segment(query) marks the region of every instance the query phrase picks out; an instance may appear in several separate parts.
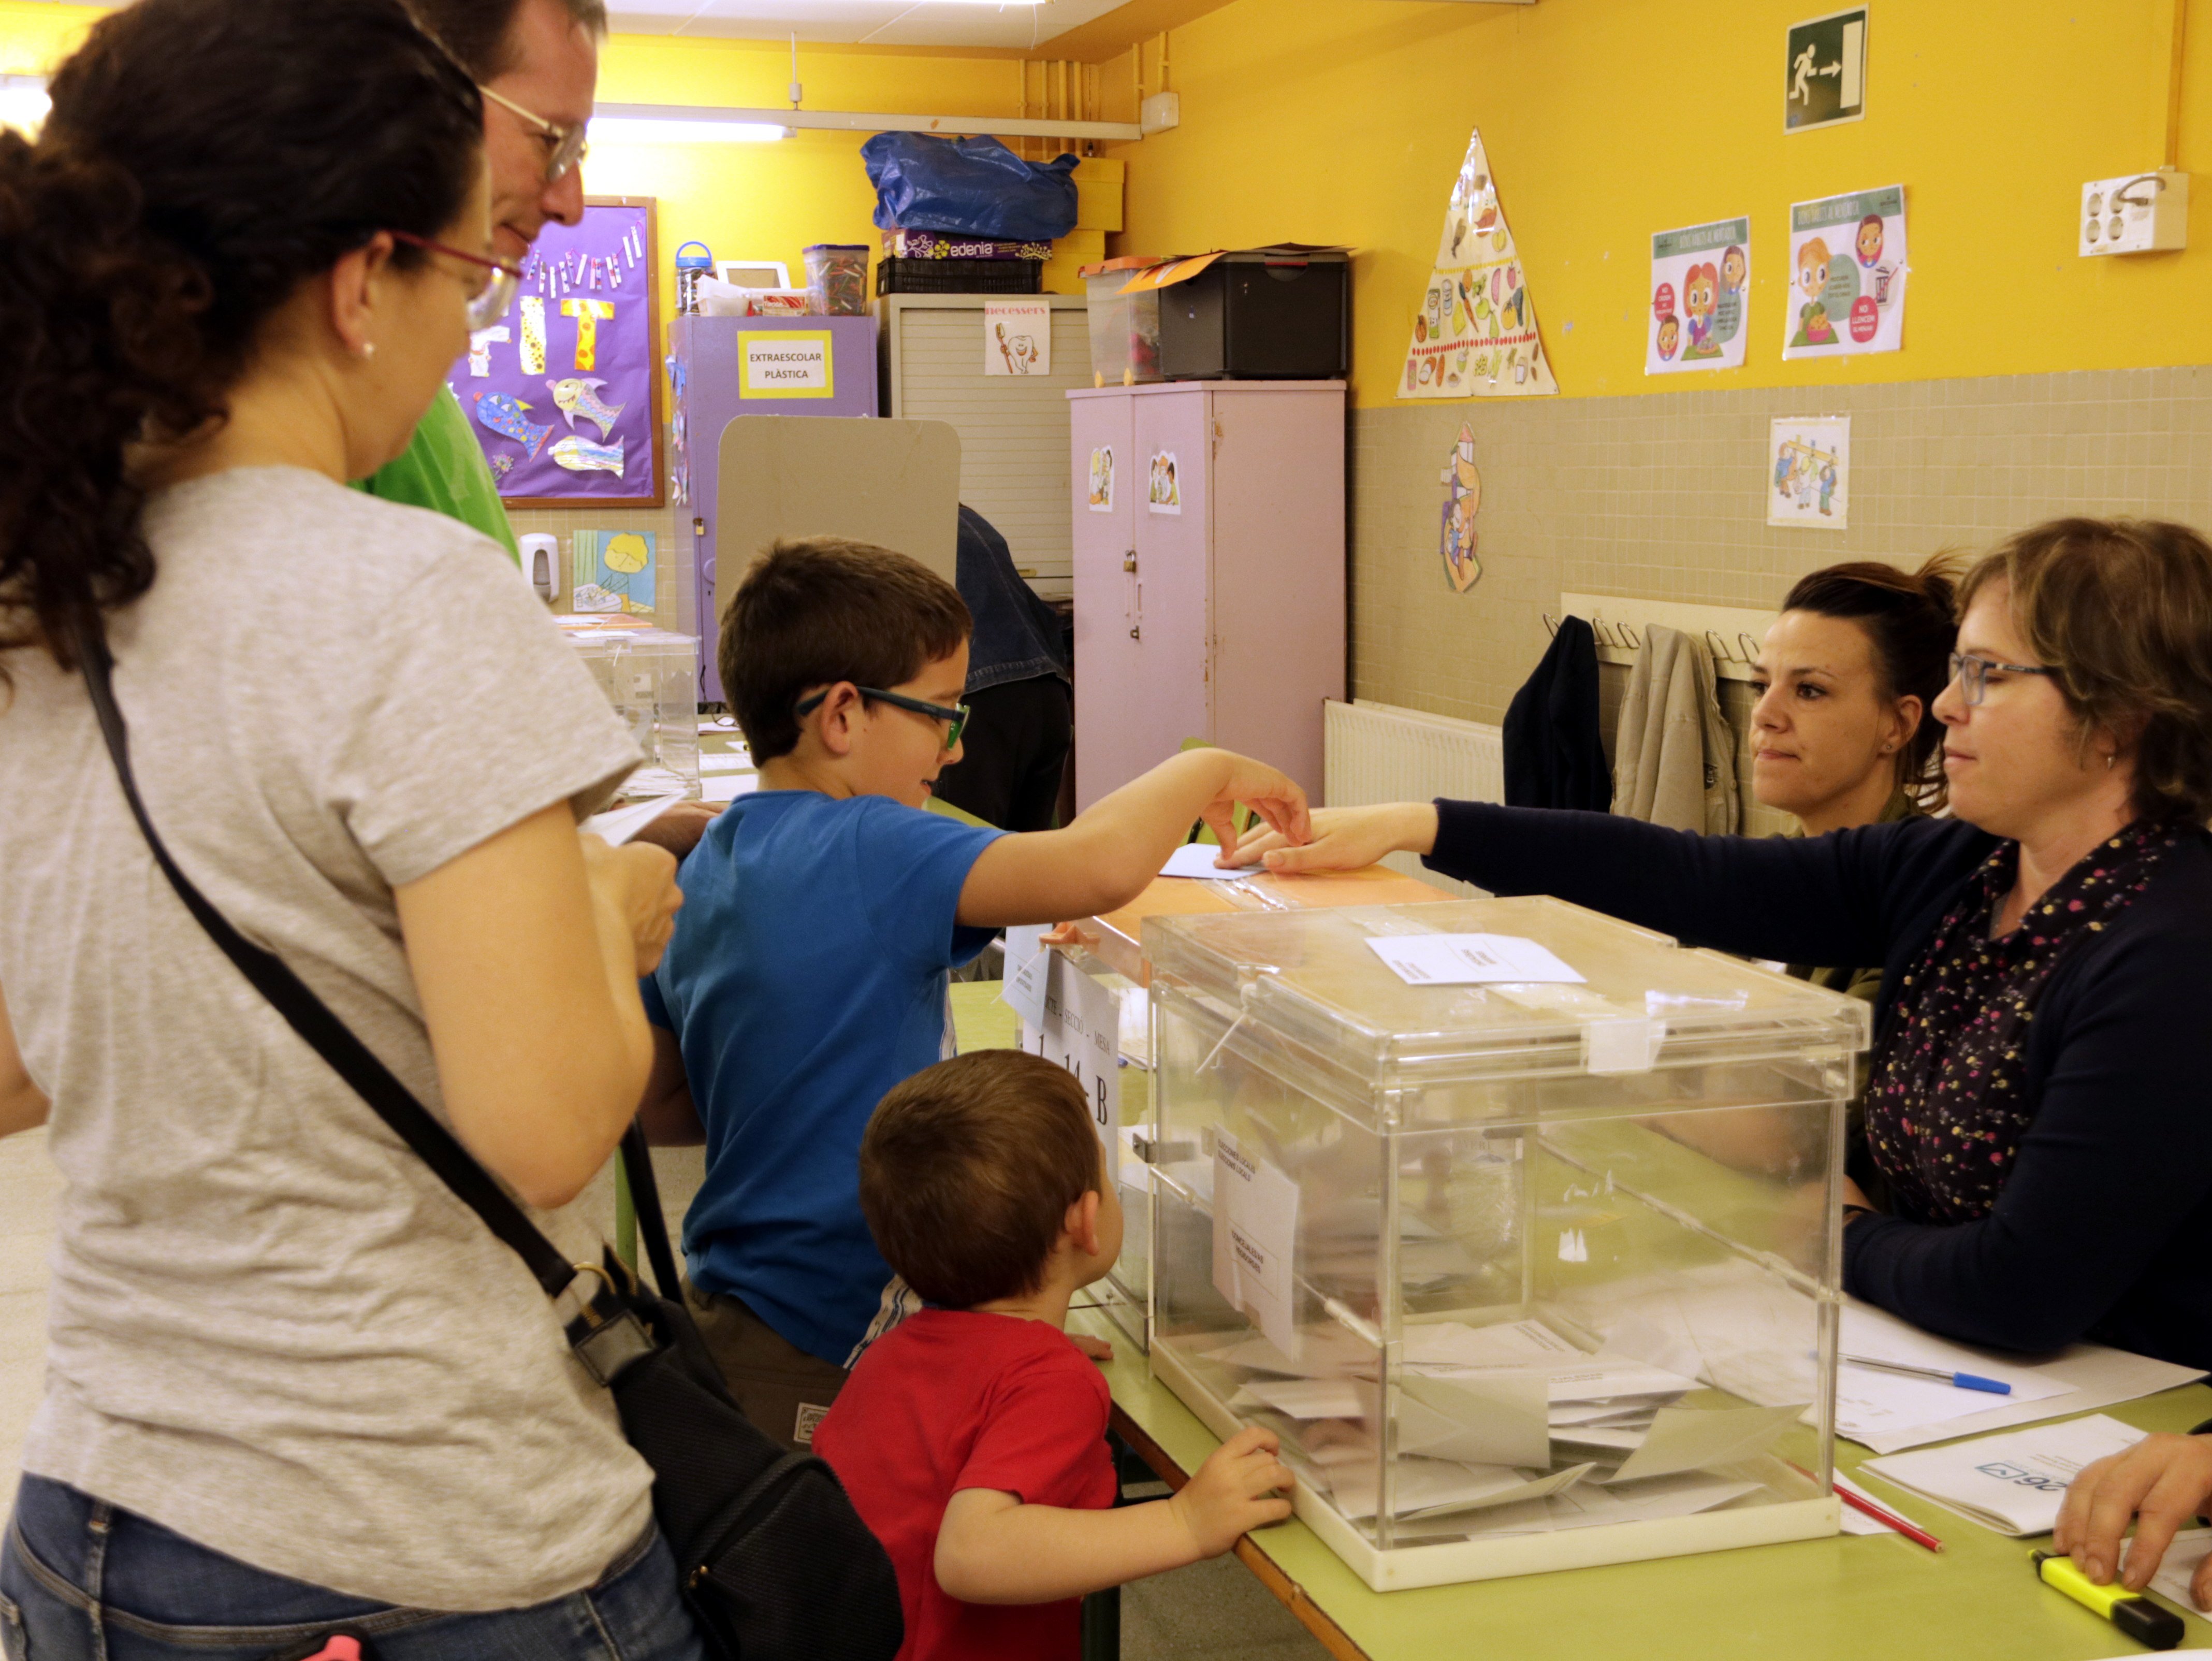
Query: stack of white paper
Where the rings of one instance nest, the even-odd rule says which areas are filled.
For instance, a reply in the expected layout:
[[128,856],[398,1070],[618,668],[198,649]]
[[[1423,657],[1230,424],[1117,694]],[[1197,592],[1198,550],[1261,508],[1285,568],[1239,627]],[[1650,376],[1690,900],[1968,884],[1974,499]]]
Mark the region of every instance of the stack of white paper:
[[1936,1502],[1978,1524],[2008,1536],[2023,1536],[2047,1532],[2054,1527],[2066,1489],[2076,1475],[2092,1462],[2127,1450],[2147,1433],[2102,1415],[1867,1461],[1861,1473],[1873,1475]]

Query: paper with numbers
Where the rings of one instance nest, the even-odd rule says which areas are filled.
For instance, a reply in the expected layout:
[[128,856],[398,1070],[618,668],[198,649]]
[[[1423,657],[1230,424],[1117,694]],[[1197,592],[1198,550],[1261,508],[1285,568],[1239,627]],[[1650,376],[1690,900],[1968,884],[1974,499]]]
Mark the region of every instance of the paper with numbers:
[[1998,1533],[2018,1537],[2046,1533],[2053,1530],[2066,1489],[2082,1469],[2097,1460],[2126,1451],[2147,1433],[2101,1415],[1866,1461],[1860,1469],[1934,1501]]
[[1227,1132],[1218,1132],[1214,1160],[1212,1271],[1214,1286],[1229,1303],[1254,1319],[1268,1342],[1294,1360],[1301,1352],[1291,1275],[1299,1198],[1298,1189],[1288,1176],[1263,1159],[1247,1154]]
[[1370,937],[1366,943],[1407,985],[1445,985],[1502,983],[1583,983],[1586,978],[1537,942],[1516,937],[1483,934],[1435,934]]

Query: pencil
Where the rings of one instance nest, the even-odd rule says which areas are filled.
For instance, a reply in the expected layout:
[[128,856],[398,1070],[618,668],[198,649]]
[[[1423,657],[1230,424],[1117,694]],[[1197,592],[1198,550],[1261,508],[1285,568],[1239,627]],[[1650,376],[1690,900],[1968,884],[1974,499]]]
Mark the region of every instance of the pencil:
[[[1942,1553],[1945,1548],[1939,1538],[1868,1499],[1838,1484],[1833,1490],[1841,1501],[1932,1552]],[[1790,1461],[1784,1461],[1794,1469],[1813,1481],[1812,1473]]]

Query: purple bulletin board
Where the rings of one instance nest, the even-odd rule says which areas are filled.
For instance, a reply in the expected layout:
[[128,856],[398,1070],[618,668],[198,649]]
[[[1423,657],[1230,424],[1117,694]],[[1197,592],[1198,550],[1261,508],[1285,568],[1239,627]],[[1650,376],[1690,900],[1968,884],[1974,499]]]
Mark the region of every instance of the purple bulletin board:
[[501,496],[514,505],[546,507],[660,507],[665,501],[654,200],[649,197],[588,198],[580,225],[548,223],[523,265],[526,274],[517,300],[500,323],[472,338],[472,350],[448,377],[492,468]]

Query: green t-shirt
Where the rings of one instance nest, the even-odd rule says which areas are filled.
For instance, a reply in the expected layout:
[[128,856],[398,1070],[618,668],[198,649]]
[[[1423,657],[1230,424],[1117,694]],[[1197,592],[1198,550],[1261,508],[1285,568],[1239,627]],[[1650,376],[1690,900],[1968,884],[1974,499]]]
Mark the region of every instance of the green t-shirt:
[[443,386],[417,427],[407,450],[399,458],[353,487],[379,498],[430,509],[477,529],[501,545],[520,568],[520,548],[488,465],[459,400],[449,386]]

